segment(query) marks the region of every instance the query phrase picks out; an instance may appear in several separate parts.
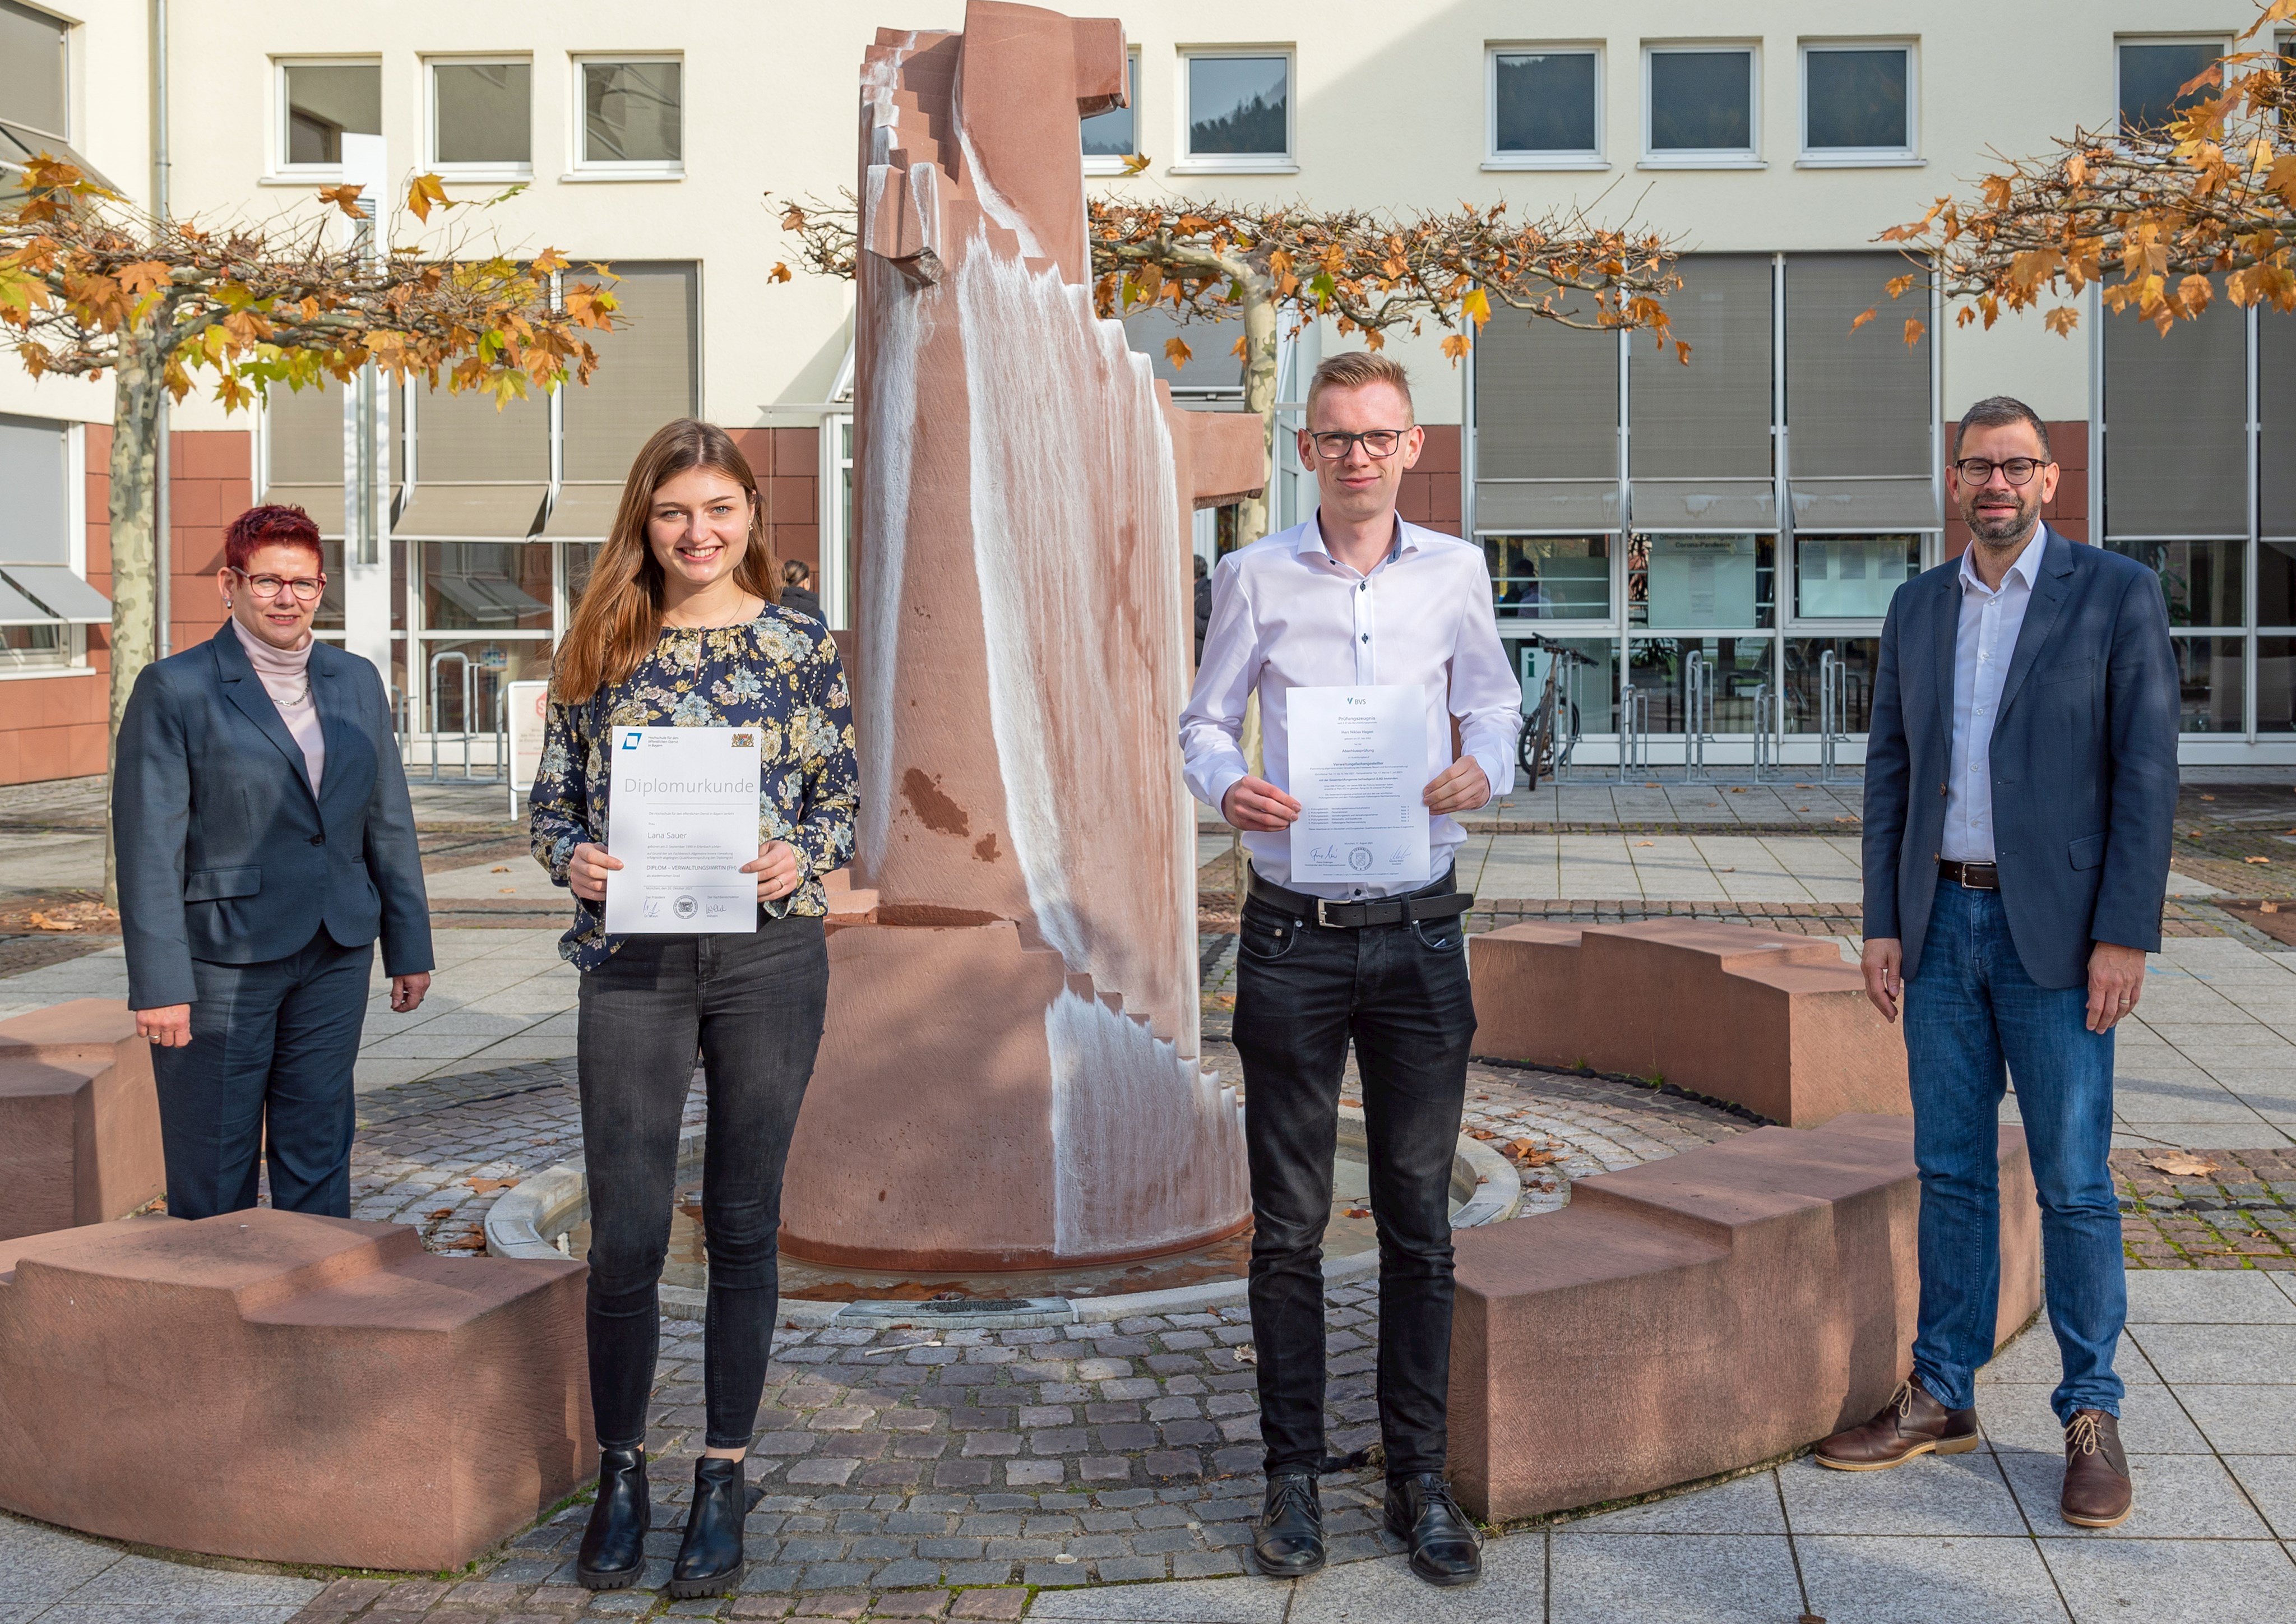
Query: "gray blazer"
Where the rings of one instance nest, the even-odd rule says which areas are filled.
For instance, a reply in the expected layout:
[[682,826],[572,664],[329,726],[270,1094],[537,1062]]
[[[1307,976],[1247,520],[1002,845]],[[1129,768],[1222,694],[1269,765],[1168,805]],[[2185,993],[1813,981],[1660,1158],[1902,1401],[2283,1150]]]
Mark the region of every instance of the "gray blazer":
[[[2154,573],[2131,558],[2071,542],[2051,531],[2008,670],[1990,743],[1994,824],[2002,899],[2021,964],[2036,984],[2054,989],[2083,986],[2093,941],[2158,951],[2177,792],[2178,686],[2162,594]],[[1961,599],[1957,558],[1907,582],[1891,600],[1881,643],[1867,749],[1863,840],[1866,936],[1902,939],[1904,977],[1916,977],[1936,887],[1952,746],[1956,643]]]
[[385,692],[372,663],[324,642],[313,647],[308,669],[326,746],[319,794],[315,798],[303,757],[227,620],[210,641],[146,667],[137,678],[119,733],[111,801],[130,1008],[159,1007],[193,1001],[193,960],[242,965],[285,957],[303,948],[323,927],[338,945],[358,947],[381,937],[386,974],[427,972],[433,965],[428,913],[409,797]]

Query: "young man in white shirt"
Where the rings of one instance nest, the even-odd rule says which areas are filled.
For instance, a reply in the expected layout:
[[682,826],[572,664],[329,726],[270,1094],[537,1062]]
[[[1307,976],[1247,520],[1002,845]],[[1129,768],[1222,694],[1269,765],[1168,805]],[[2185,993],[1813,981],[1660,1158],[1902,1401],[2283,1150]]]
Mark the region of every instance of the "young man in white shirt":
[[[1443,1478],[1453,1275],[1447,1193],[1474,1022],[1464,943],[1466,896],[1449,871],[1466,834],[1448,815],[1475,810],[1512,788],[1521,695],[1496,634],[1490,580],[1479,548],[1398,520],[1397,494],[1423,447],[1403,367],[1373,352],[1327,359],[1312,380],[1298,455],[1316,474],[1320,507],[1311,520],[1234,553],[1218,565],[1201,668],[1180,727],[1190,788],[1242,832],[1251,860],[1240,930],[1234,1039],[1242,1059],[1255,1223],[1250,1284],[1268,1488],[1254,1553],[1262,1571],[1283,1578],[1316,1571],[1326,1556],[1316,1477],[1324,1457],[1324,1333],[1321,1244],[1331,1206],[1340,1087],[1351,1038],[1361,1075],[1381,1253],[1380,1411],[1388,1480],[1387,1526],[1410,1544],[1413,1571],[1434,1585],[1469,1584],[1480,1573],[1480,1546]],[[1302,809],[1291,784],[1286,695],[1294,687],[1421,685],[1425,693],[1431,883],[1292,883],[1289,831]],[[1266,777],[1252,775],[1239,746],[1246,701],[1259,695]],[[1452,757],[1456,719],[1464,751]]]

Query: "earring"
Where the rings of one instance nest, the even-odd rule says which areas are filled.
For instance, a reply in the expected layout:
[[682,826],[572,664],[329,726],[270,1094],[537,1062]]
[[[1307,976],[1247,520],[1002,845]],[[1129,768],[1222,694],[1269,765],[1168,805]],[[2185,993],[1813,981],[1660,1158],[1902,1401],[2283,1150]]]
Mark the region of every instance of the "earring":
[[233,608],[234,600],[227,596],[224,602],[224,605],[227,611]]

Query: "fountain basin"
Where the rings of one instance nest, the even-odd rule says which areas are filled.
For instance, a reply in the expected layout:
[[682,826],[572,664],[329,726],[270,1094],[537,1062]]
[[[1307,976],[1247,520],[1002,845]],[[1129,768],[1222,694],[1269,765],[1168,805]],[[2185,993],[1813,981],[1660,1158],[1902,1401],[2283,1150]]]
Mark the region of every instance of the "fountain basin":
[[[939,1274],[856,1270],[783,1257],[781,1320],[794,1325],[919,1324],[1009,1328],[1109,1322],[1142,1316],[1208,1311],[1245,1300],[1249,1234],[1161,1258],[1074,1267]],[[521,1183],[499,1199],[485,1221],[488,1252],[498,1257],[554,1259],[581,1254],[588,1218],[586,1183],[579,1165],[561,1163]],[[1341,1107],[1333,1221],[1326,1240],[1324,1274],[1328,1283],[1376,1273],[1378,1256],[1371,1219],[1348,1214],[1365,1210],[1365,1120],[1359,1108]],[[1475,1227],[1514,1216],[1522,1194],[1514,1166],[1489,1146],[1463,1134],[1456,1144],[1451,1189],[1454,1229]],[[707,1300],[697,1226],[682,1211],[673,1227],[671,1262],[666,1267],[660,1296],[665,1314],[699,1319]],[[700,1184],[707,1128],[694,1128],[681,1136],[678,1176],[681,1206]]]

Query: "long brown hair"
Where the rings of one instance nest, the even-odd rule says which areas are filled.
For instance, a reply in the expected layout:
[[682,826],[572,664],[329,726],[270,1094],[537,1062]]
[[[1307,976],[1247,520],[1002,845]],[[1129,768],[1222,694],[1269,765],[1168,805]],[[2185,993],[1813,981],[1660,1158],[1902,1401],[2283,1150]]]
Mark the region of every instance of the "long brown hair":
[[654,496],[664,483],[686,472],[703,467],[735,480],[749,494],[751,515],[746,546],[734,572],[739,586],[771,603],[780,603],[781,584],[765,521],[765,509],[751,467],[727,432],[713,423],[680,418],[659,429],[638,454],[626,481],[612,530],[595,561],[554,661],[553,696],[563,702],[585,703],[603,686],[626,680],[658,644],[661,626],[664,579],[648,541],[648,522]]

